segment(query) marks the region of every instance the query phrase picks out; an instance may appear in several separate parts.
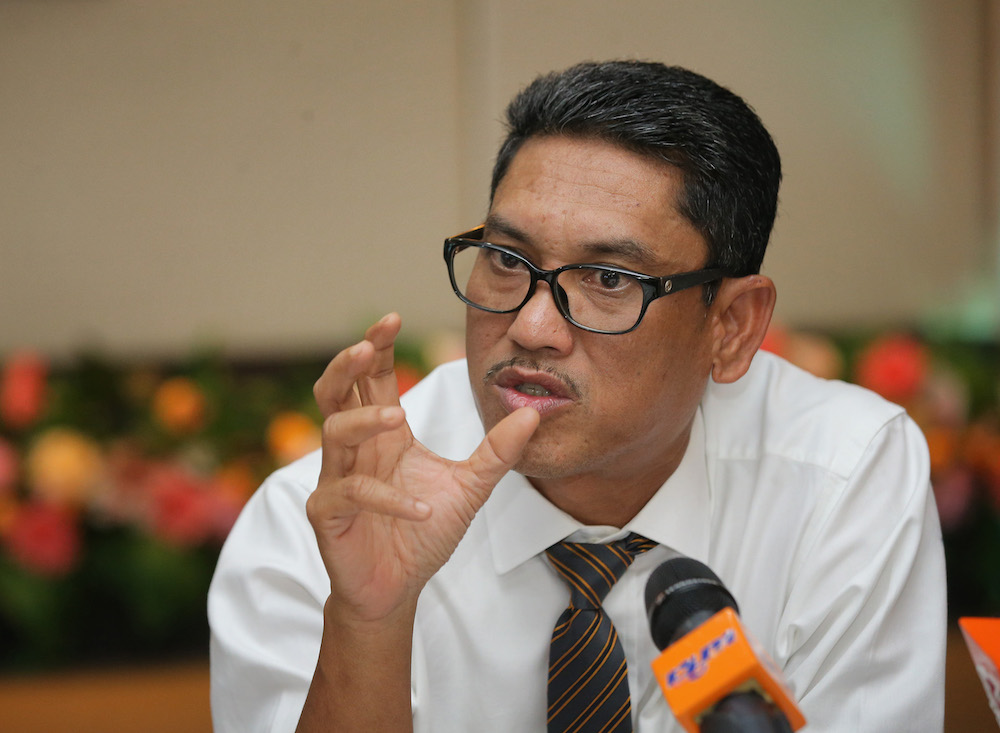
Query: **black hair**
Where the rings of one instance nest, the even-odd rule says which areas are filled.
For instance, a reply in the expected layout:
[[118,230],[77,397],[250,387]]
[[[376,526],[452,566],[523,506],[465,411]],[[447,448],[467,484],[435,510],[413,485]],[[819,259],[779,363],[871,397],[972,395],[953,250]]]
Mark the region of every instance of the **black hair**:
[[677,208],[705,238],[709,249],[709,266],[722,268],[728,275],[738,277],[759,272],[775,217],[781,175],[779,154],[770,136],[753,110],[738,96],[705,77],[684,68],[644,61],[612,61],[599,63],[589,62],[537,78],[513,99],[506,110],[507,135],[499,151],[492,175],[491,200],[521,145],[529,138],[554,135],[593,138],[615,143],[631,151],[665,161],[683,172],[683,186]]

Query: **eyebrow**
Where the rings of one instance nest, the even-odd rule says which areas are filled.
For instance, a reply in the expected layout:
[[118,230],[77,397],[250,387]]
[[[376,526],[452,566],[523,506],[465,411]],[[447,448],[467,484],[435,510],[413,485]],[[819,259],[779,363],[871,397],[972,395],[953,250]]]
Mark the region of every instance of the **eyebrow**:
[[[578,245],[583,253],[592,257],[599,256],[614,256],[621,257],[636,263],[641,267],[653,267],[662,266],[660,260],[649,246],[630,238],[619,238],[602,241],[585,243]],[[484,225],[486,229],[496,232],[523,244],[531,246],[533,242],[529,235],[508,220],[496,214],[489,214]]]

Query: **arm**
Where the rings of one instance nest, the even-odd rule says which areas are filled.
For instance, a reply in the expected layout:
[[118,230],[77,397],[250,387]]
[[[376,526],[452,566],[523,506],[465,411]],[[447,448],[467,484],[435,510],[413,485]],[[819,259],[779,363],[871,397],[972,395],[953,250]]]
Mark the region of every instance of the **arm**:
[[434,455],[413,439],[400,406],[393,367],[393,344],[400,325],[398,317],[391,314],[370,328],[363,341],[337,355],[315,387],[316,399],[324,415],[323,456],[318,486],[307,502],[307,512],[331,586],[323,615],[324,626],[318,661],[297,731],[410,730],[410,654],[417,597],[429,578],[446,562],[497,481],[513,466],[538,423],[537,413],[525,409],[512,414],[496,426],[467,461],[451,462]]
[[822,507],[819,529],[802,559],[782,618],[784,667],[809,722],[808,731],[940,731],[942,727],[946,619],[944,564],[940,530],[928,478],[928,462],[925,442],[913,422],[902,415],[888,422],[869,444],[855,470]]

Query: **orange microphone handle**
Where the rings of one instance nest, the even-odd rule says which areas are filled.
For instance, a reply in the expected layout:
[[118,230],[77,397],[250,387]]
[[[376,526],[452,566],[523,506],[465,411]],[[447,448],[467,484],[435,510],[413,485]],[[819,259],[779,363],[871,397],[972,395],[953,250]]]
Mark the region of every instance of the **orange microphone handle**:
[[[786,687],[780,671],[764,650],[749,638],[732,608],[725,608],[666,648],[652,663],[654,674],[672,711],[680,724],[690,733],[702,733],[707,718],[718,709],[720,725],[726,722],[727,715],[739,706],[752,698],[741,697],[741,693],[754,694],[768,706],[772,706],[786,719],[791,730],[797,730],[805,724],[805,719]],[[719,727],[719,731],[744,729]],[[763,728],[773,731],[781,728]]]

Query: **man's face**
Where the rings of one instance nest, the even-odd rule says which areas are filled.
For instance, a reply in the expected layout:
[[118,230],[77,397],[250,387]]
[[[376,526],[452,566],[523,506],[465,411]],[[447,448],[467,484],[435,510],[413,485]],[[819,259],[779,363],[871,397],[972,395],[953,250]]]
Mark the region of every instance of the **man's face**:
[[[541,423],[516,468],[539,486],[556,479],[662,482],[675,469],[686,447],[690,426],[712,367],[709,311],[697,287],[652,302],[637,330],[621,335],[592,334],[573,326],[559,314],[547,285],[540,283],[530,301],[516,314],[493,314],[469,307],[467,314],[467,350],[470,378],[480,414],[487,431],[512,410],[528,404],[542,413]],[[600,263],[660,276],[700,269],[706,265],[708,250],[703,238],[675,207],[682,176],[676,169],[609,143],[563,137],[532,138],[522,146],[496,191],[483,239],[518,251],[540,268],[553,269],[570,263]]]

